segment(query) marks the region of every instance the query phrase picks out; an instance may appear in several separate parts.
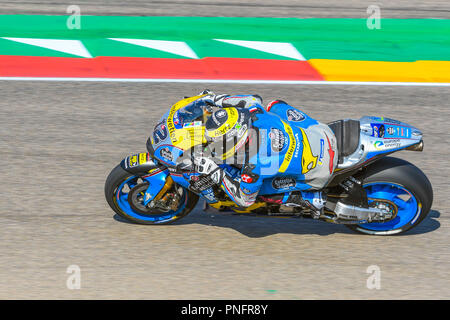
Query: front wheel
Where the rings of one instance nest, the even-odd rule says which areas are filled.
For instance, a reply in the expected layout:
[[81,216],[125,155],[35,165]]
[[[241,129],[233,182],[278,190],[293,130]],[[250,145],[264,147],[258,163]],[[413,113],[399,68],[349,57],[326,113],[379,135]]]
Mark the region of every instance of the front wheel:
[[376,199],[387,200],[395,206],[396,213],[393,219],[385,222],[369,223],[354,225],[346,225],[350,228],[361,233],[375,235],[390,235],[399,234],[411,229],[418,225],[427,215],[431,209],[433,198],[433,193],[431,183],[422,171],[412,164],[404,160],[396,158],[386,157],[369,166],[365,174],[363,185],[369,199],[369,205],[373,206],[377,205]]
[[105,183],[105,197],[110,207],[119,215],[129,221],[141,224],[168,224],[180,219],[188,214],[195,206],[198,200],[198,196],[190,191],[180,187],[179,201],[176,207],[170,210],[161,210],[157,208],[150,208],[144,204],[144,195],[149,183],[144,180],[138,175],[131,174],[118,165],[110,173]]

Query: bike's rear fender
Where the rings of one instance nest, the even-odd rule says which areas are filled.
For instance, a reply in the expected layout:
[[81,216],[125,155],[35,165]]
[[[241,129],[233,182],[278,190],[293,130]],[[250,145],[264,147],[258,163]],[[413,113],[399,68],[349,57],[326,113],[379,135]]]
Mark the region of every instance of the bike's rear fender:
[[389,118],[379,117],[363,117],[360,120],[362,134],[366,135],[365,144],[366,152],[364,161],[366,161],[378,156],[406,149],[420,151],[423,149],[422,131],[406,123]]
[[345,171],[363,166],[385,156],[397,151],[404,150],[423,151],[423,136],[420,130],[410,125],[400,121],[388,118],[380,117],[366,117],[359,118],[360,126],[360,138],[359,145],[354,153],[344,158],[342,162],[338,166],[336,172]]

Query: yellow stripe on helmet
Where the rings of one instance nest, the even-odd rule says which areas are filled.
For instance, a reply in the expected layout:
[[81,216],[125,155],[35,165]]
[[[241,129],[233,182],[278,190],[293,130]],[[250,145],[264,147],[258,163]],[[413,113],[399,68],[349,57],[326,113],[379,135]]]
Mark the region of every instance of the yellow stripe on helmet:
[[223,109],[227,112],[228,118],[226,122],[218,128],[213,130],[208,130],[206,135],[212,138],[216,138],[224,135],[231,129],[235,126],[238,120],[239,116],[239,114],[236,108],[225,108]]
[[237,149],[239,149],[248,137],[248,131],[247,131],[234,146],[227,151],[222,155],[222,160],[228,159],[229,157],[234,156],[234,155],[237,151]]

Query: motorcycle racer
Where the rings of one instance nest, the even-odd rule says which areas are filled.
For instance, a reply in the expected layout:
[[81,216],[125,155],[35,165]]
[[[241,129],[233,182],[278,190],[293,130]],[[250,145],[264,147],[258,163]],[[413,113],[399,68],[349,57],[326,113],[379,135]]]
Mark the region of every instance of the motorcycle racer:
[[183,98],[171,105],[151,130],[146,143],[147,152],[136,153],[122,159],[109,174],[105,183],[105,197],[112,210],[128,221],[149,225],[173,223],[184,217],[195,208],[201,198],[204,202],[204,210],[210,207],[220,211],[231,211],[259,216],[306,217],[343,225],[361,233],[375,235],[389,235],[402,233],[418,225],[431,210],[433,199],[433,190],[430,182],[424,173],[410,162],[386,155],[403,150],[423,151],[423,134],[419,129],[398,120],[376,116],[365,116],[359,119],[336,120],[326,125],[311,118],[300,110],[280,100],[273,101],[264,108],[261,97],[254,95],[217,95],[208,91],[198,95]]
[[[292,176],[301,177],[305,181],[302,193],[292,193],[288,196],[282,193],[263,198],[267,202],[300,205],[306,205],[316,211],[320,211],[326,202],[322,193],[313,191],[323,188],[329,180],[337,164],[336,139],[332,130],[326,125],[318,122],[297,109],[280,100],[272,101],[265,109],[262,105],[262,99],[257,95],[216,95],[209,91],[204,91],[205,96],[197,102],[197,106],[204,104],[210,114],[205,124],[205,136],[209,147],[196,155],[193,160],[197,172],[208,176],[227,193],[230,198],[240,207],[249,207],[254,203],[265,179],[279,175],[278,188],[282,189],[288,187]],[[220,167],[220,163],[231,163],[240,168],[239,174],[233,177]],[[213,112],[213,106],[219,109]]]

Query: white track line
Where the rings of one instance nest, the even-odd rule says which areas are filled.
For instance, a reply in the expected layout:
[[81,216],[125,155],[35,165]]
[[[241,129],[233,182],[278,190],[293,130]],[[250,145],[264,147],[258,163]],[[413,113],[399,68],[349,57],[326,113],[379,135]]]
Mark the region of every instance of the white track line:
[[81,78],[59,77],[0,77],[0,80],[11,81],[56,81],[89,82],[144,82],[179,83],[218,83],[241,84],[272,84],[289,85],[293,84],[306,85],[359,85],[382,86],[427,86],[450,87],[450,83],[416,82],[369,82],[347,81],[301,81],[279,80],[229,80],[207,79],[152,79],[130,78]]

